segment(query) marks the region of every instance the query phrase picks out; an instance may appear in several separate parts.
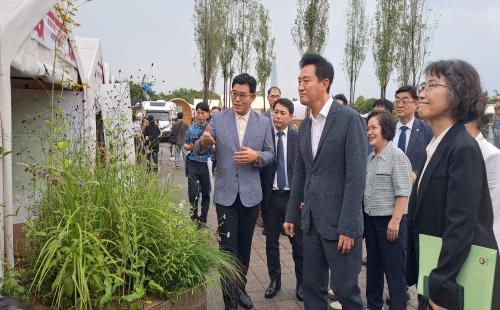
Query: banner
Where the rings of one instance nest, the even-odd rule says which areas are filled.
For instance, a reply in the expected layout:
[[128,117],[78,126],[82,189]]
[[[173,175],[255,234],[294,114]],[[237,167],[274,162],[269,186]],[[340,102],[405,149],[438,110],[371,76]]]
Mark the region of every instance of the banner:
[[52,11],[49,11],[36,26],[30,37],[49,50],[53,51],[57,49],[59,56],[76,68],[77,67],[76,60],[70,40],[68,35],[65,31],[61,30],[62,24]]

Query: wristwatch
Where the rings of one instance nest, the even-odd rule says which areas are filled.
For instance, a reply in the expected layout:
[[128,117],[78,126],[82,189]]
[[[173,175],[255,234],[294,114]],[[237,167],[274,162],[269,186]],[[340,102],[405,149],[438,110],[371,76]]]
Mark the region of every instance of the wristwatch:
[[260,152],[257,152],[257,157],[254,162],[255,163],[259,163],[260,161]]

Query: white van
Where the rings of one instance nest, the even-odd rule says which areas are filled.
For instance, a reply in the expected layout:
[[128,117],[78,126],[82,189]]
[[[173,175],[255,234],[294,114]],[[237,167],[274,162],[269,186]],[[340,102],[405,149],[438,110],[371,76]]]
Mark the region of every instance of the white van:
[[155,101],[144,101],[141,103],[144,117],[146,118],[150,115],[152,115],[156,121],[158,119],[160,131],[161,129],[160,141],[164,141],[170,132],[173,124],[172,120],[176,114],[176,104],[173,102],[162,100]]

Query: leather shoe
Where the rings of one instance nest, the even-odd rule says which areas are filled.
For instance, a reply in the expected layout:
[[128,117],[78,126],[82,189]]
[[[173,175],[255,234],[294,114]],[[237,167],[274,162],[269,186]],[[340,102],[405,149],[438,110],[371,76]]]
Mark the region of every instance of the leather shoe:
[[267,298],[271,298],[275,296],[280,289],[281,287],[281,282],[277,280],[272,280],[269,285],[265,292],[265,297]]
[[249,295],[247,294],[245,290],[242,290],[239,294],[239,298],[238,302],[240,306],[246,309],[250,309],[253,308],[253,304],[251,299]]
[[296,297],[299,301],[303,301],[304,298],[303,295],[302,285],[300,283],[297,287],[296,292]]

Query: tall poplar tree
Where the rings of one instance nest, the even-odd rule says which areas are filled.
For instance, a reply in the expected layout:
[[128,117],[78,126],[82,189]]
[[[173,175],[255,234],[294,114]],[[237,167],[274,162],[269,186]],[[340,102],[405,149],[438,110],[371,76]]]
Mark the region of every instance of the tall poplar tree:
[[386,98],[386,89],[392,73],[397,61],[397,50],[396,50],[400,26],[400,15],[403,8],[403,0],[377,0],[373,40],[373,54],[375,66],[375,71],[380,87],[380,98]]
[[222,42],[222,35],[224,27],[224,12],[222,0],[195,0],[193,20],[194,26],[194,37],[198,48],[200,68],[202,78],[203,94],[203,101],[208,103],[209,90],[214,88],[218,69],[218,57],[221,50]]
[[266,85],[272,71],[272,63],[275,56],[273,51],[274,47],[274,39],[272,36],[270,29],[270,19],[268,10],[260,3],[258,10],[258,23],[256,37],[254,44],[257,57],[256,60],[256,71],[257,79],[264,102],[264,111],[265,109],[265,93]]
[[303,55],[307,53],[322,54],[325,46],[325,42],[329,32],[328,27],[329,5],[328,0],[297,0],[297,15],[292,28],[291,32],[294,44],[298,49],[300,54]]
[[352,105],[355,99],[355,95],[356,85],[360,70],[366,58],[366,52],[369,40],[369,20],[366,15],[365,4],[365,0],[351,0],[347,10],[347,17],[346,40],[344,51],[343,67],[349,84],[349,104]]

